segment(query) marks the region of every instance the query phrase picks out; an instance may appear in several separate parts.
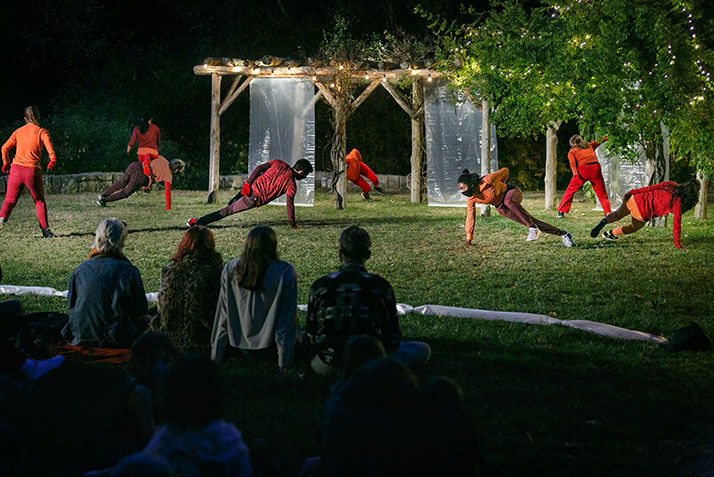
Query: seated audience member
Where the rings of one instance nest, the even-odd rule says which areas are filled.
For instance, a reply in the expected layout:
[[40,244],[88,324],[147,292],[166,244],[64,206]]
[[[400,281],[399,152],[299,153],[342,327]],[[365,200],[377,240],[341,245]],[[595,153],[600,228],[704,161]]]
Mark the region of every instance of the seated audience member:
[[194,476],[251,476],[252,472],[249,452],[240,432],[234,425],[221,420],[224,403],[223,384],[218,366],[208,358],[197,356],[180,357],[171,367],[162,387],[162,399],[164,414],[167,424],[158,428],[142,452],[158,456],[168,463],[171,475]]
[[195,226],[185,232],[171,261],[162,271],[158,297],[158,317],[151,326],[165,333],[178,350],[191,350],[208,349],[210,345],[211,329],[219,294],[222,265],[221,255],[215,250],[215,240],[212,232],[204,226]]
[[121,460],[115,467],[104,473],[85,474],[85,477],[94,476],[101,476],[108,475],[108,477],[172,477],[171,469],[168,464],[162,457],[149,453],[141,452],[129,456]]
[[221,275],[221,288],[212,331],[212,360],[221,363],[229,344],[246,352],[276,348],[278,357],[278,365],[283,371],[293,364],[294,348],[298,326],[297,315],[297,275],[293,266],[278,259],[276,235],[272,228],[265,226],[255,226],[248,234],[242,255],[228,262]]
[[70,278],[68,296],[69,321],[62,331],[63,337],[72,345],[115,348],[128,348],[146,326],[147,301],[139,270],[126,258],[122,252],[127,234],[126,224],[115,218],[106,218],[98,226],[89,259],[85,261],[75,269]]
[[344,361],[339,380],[334,387],[334,390],[338,389],[340,385],[350,378],[359,367],[375,359],[381,358],[386,356],[386,352],[380,339],[370,335],[356,335],[348,338],[344,351]]
[[117,426],[117,432],[120,442],[118,446],[120,455],[125,455],[141,450],[147,443],[153,434],[156,420],[155,406],[157,392],[175,356],[175,352],[167,336],[159,332],[145,332],[132,345],[129,367],[129,378],[125,391],[125,397]]
[[313,354],[311,365],[316,373],[327,376],[337,374],[344,361],[343,356],[345,345],[350,336],[364,334],[371,335],[381,339],[386,351],[413,368],[423,365],[430,358],[430,347],[425,343],[413,341],[403,343],[397,315],[395,295],[389,282],[378,275],[368,273],[363,265],[371,255],[371,239],[366,230],[356,226],[352,226],[342,231],[339,241],[340,247],[339,255],[342,265],[338,271],[327,275],[317,280],[310,289],[306,327],[306,335]]

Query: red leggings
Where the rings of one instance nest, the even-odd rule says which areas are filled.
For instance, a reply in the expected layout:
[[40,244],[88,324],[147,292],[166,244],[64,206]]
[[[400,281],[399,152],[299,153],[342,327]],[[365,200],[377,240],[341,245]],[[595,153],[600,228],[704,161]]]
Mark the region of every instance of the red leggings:
[[376,175],[365,163],[361,162],[360,165],[360,175],[354,180],[351,181],[361,189],[363,193],[367,193],[371,190],[371,186],[361,177],[366,176],[373,185],[376,186],[380,183]]
[[605,216],[611,212],[611,207],[605,186],[600,163],[592,163],[578,166],[578,171],[579,175],[574,175],[571,180],[566,190],[557,211],[565,213],[569,212],[574,194],[583,186],[585,182],[591,182],[594,191],[604,210]]
[[24,187],[27,186],[35,203],[37,216],[40,225],[43,229],[48,227],[47,210],[44,194],[44,190],[42,178],[42,171],[38,168],[12,165],[7,184],[7,189],[5,199],[0,210],[0,217],[4,217],[7,221],[21,194]]

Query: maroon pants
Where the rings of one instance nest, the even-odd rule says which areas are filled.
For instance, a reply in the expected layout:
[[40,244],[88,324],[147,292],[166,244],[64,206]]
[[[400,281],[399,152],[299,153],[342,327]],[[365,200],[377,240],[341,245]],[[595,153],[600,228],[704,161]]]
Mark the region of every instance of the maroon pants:
[[197,220],[197,224],[202,225],[207,225],[231,215],[253,208],[257,206],[257,198],[253,196],[243,196],[232,202],[225,207],[215,212],[203,216]]
[[120,179],[109,186],[102,194],[102,196],[106,202],[111,202],[123,199],[129,196],[143,187],[147,186],[149,182],[149,178],[143,173],[143,166],[141,162],[134,162],[129,165]]
[[0,211],[0,217],[4,217],[7,221],[21,194],[25,186],[29,189],[36,206],[37,217],[41,228],[48,228],[47,208],[45,200],[41,169],[37,168],[14,165],[12,165],[7,185],[7,190],[4,202]]
[[509,185],[503,200],[499,205],[495,206],[496,210],[503,216],[528,227],[536,227],[543,232],[555,235],[561,236],[567,233],[560,229],[533,217],[529,212],[525,210],[521,204],[523,198],[522,191],[515,186]]
[[585,164],[578,167],[578,175],[573,176],[566,190],[557,211],[568,213],[570,209],[574,194],[587,182],[591,182],[594,191],[598,199],[604,210],[605,216],[611,212],[611,207],[605,185],[600,163]]

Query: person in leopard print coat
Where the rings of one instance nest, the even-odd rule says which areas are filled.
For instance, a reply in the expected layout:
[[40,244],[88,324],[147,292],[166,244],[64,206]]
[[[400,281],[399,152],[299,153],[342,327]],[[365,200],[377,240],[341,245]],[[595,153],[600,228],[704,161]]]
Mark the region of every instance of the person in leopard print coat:
[[181,351],[208,351],[211,343],[211,330],[219,294],[221,273],[223,268],[221,255],[215,250],[215,239],[212,232],[204,226],[195,226],[186,231],[179,244],[177,252],[171,257],[171,261],[162,271],[158,299],[159,314],[152,327],[167,334],[173,345]]

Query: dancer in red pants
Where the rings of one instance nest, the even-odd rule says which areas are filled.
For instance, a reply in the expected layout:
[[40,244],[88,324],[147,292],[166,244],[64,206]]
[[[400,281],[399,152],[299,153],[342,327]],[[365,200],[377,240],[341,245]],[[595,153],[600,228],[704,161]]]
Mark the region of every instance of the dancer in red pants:
[[149,168],[150,161],[159,157],[158,149],[160,140],[160,128],[154,124],[152,116],[148,112],[143,114],[141,124],[137,126],[133,129],[132,135],[127,147],[127,154],[129,154],[134,143],[138,140],[138,148],[137,153],[139,161],[143,164],[143,168],[144,172],[147,177],[151,176],[151,171]]
[[[379,180],[375,173],[362,161],[362,157],[357,149],[353,149],[346,157],[347,169],[347,178],[362,190],[362,196],[364,200],[370,200],[369,192],[372,188],[383,195],[384,193],[383,189],[379,186]],[[364,180],[362,176],[366,177],[372,184],[372,187]]]
[[603,136],[602,141],[585,142],[581,136],[576,134],[570,138],[570,143],[571,149],[568,154],[568,158],[573,175],[558,208],[557,218],[562,218],[569,212],[574,194],[588,181],[592,184],[593,189],[606,215],[611,212],[611,208],[602,173],[602,170],[597,158],[595,150],[600,144],[606,142],[607,138]]
[[466,244],[470,245],[474,236],[475,214],[475,203],[493,205],[499,214],[529,228],[529,232],[526,241],[536,241],[542,232],[562,237],[563,244],[567,247],[574,247],[571,234],[567,232],[535,218],[527,211],[522,206],[523,195],[520,189],[514,186],[505,184],[509,174],[508,168],[503,168],[495,172],[482,177],[465,169],[458,179],[459,190],[468,198],[467,204],[466,229]]
[[613,241],[617,240],[619,235],[631,234],[644,227],[647,221],[672,213],[674,217],[673,228],[674,244],[676,248],[681,248],[681,216],[697,204],[700,185],[698,181],[694,180],[679,185],[671,180],[643,188],[631,190],[624,195],[622,205],[615,211],[609,214],[596,225],[591,231],[591,237],[596,237],[600,231],[606,224],[615,222],[631,214],[631,224],[613,229],[602,234],[603,238]]
[[[28,188],[35,203],[37,216],[42,232],[43,238],[51,238],[55,236],[48,226],[47,209],[44,194],[44,190],[40,160],[43,147],[47,150],[50,160],[47,166],[48,170],[56,166],[56,155],[48,131],[39,126],[40,111],[34,106],[25,108],[24,117],[26,124],[14,132],[2,147],[3,172],[9,174],[5,199],[0,210],[0,230],[7,221],[21,194],[24,187]],[[9,150],[15,147],[15,156],[12,161],[9,157]]]

